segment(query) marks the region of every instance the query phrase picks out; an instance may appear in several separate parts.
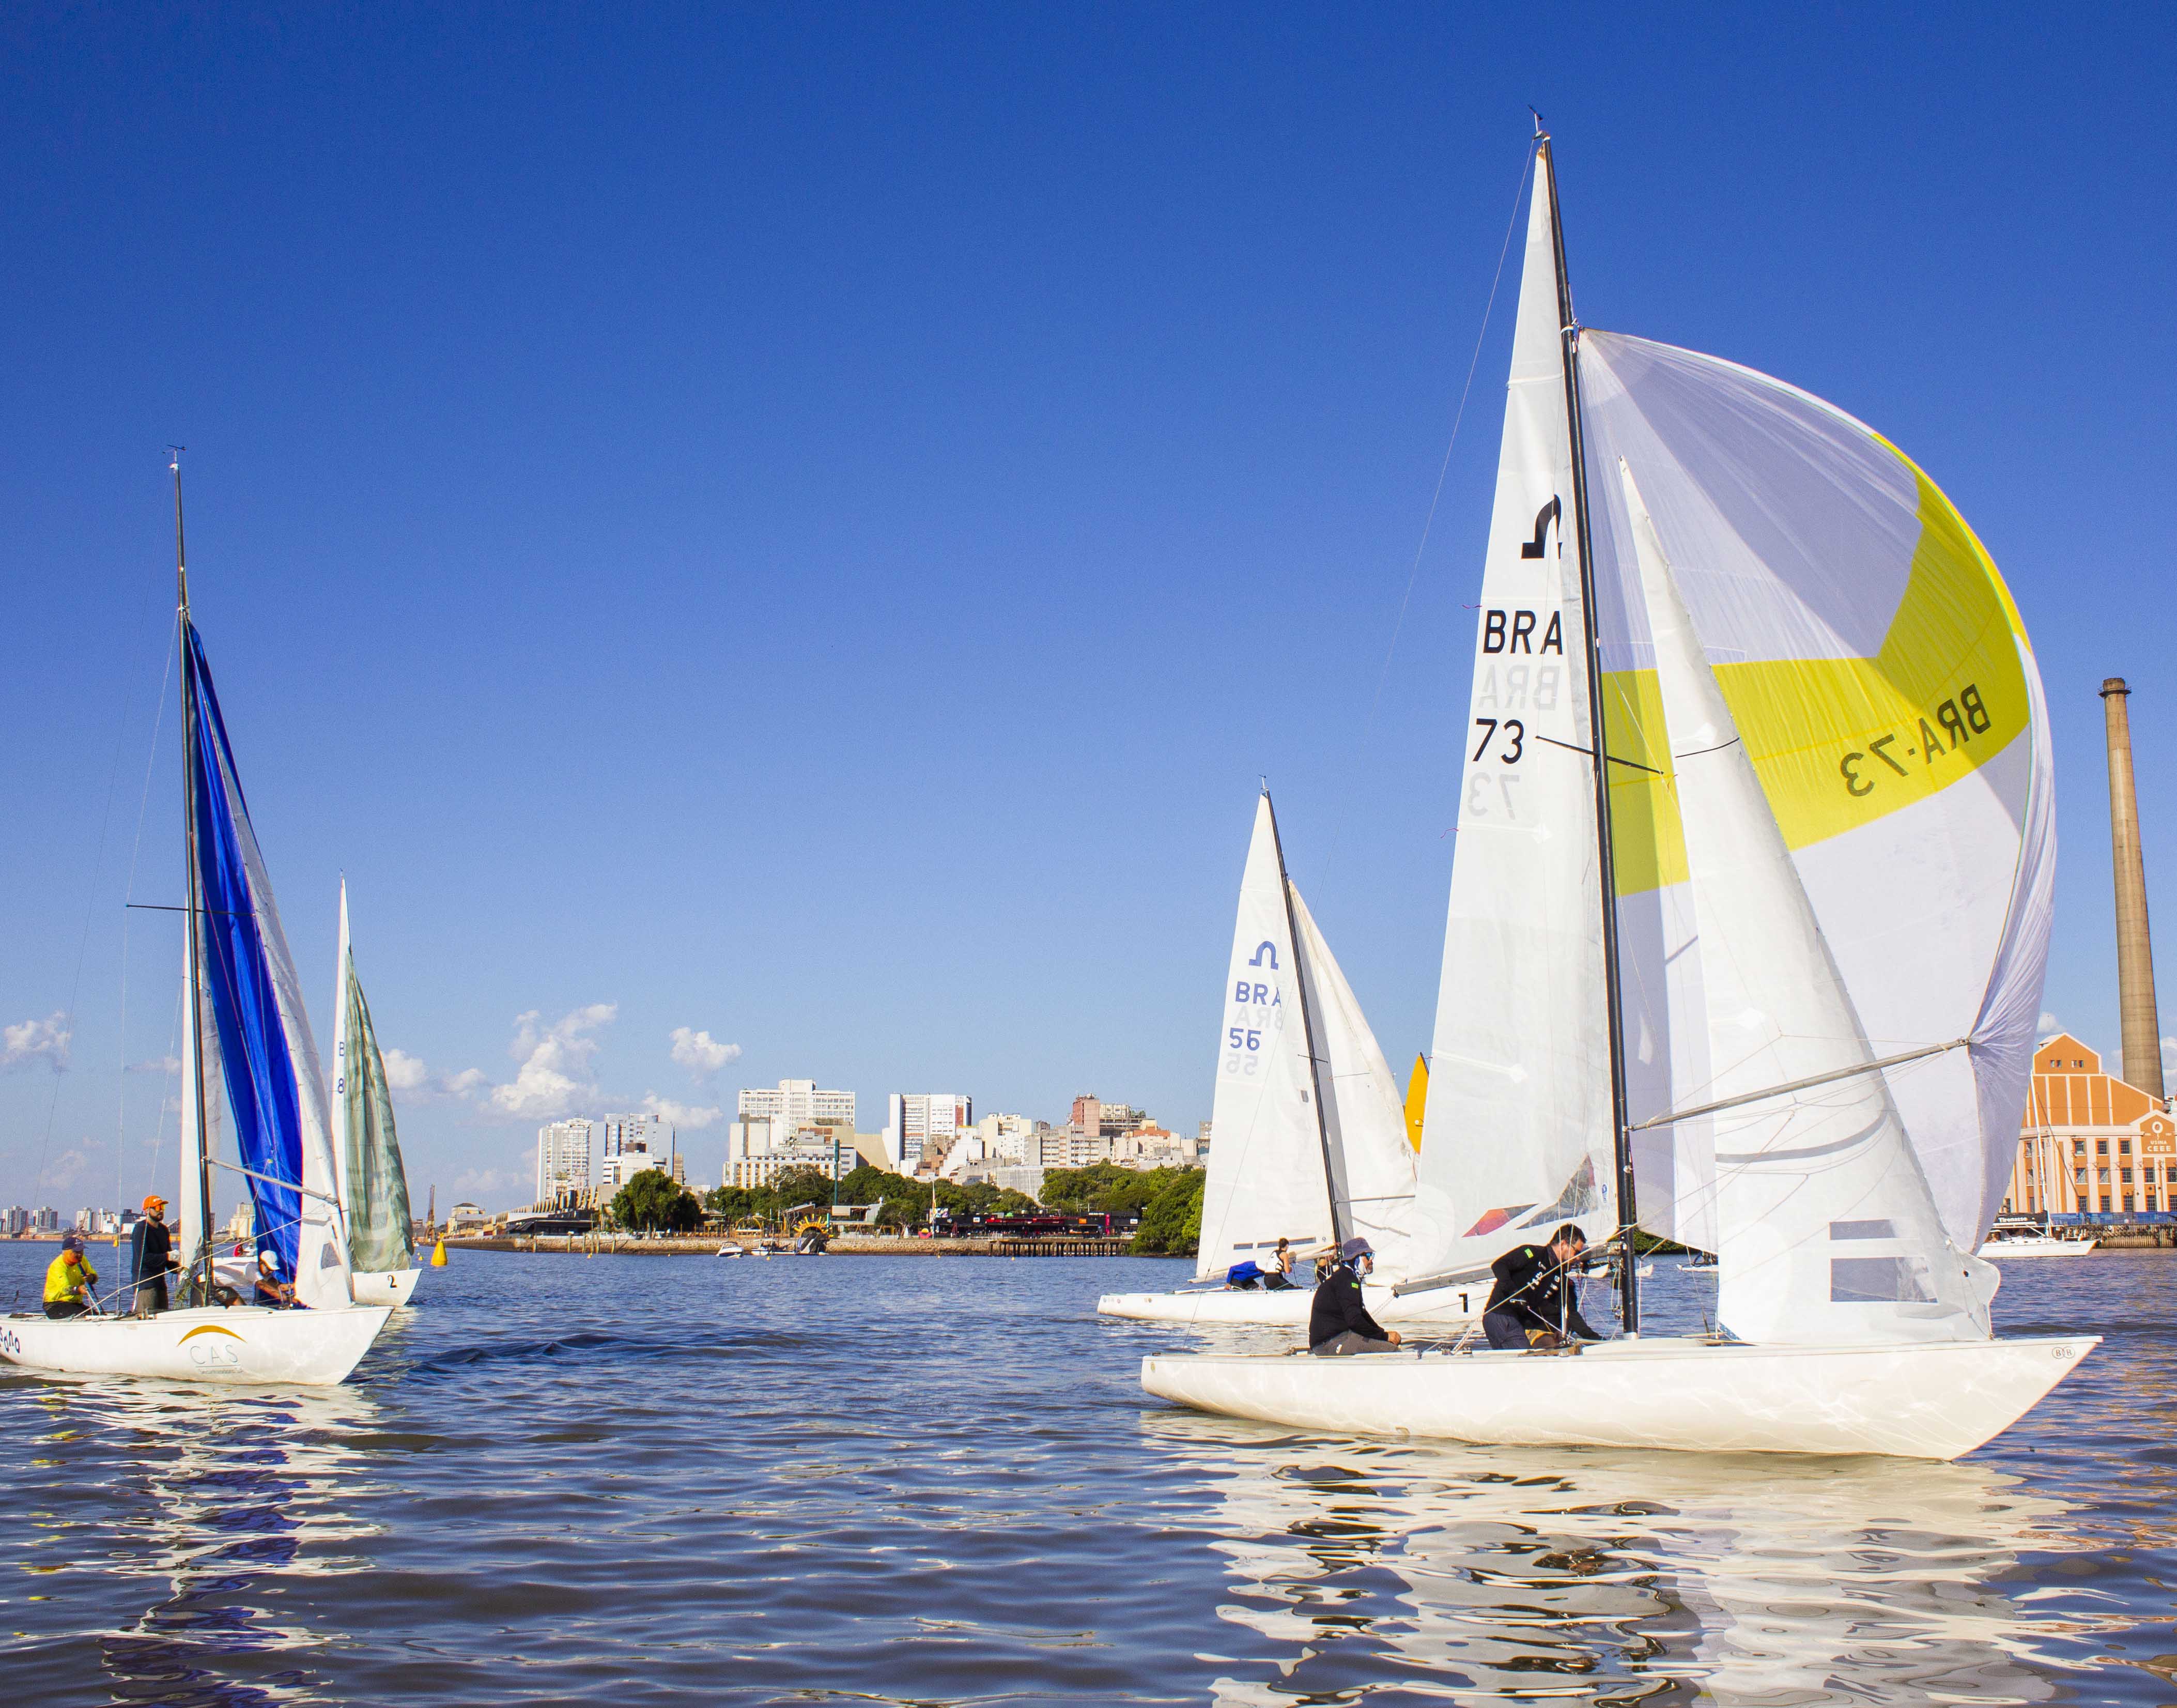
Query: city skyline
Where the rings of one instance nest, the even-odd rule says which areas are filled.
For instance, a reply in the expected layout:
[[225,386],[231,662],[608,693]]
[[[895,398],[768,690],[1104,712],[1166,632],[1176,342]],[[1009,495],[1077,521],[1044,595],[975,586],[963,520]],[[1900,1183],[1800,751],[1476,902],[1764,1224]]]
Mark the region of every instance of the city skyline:
[[1546,71],[1523,19],[1454,14],[877,21],[835,35],[792,19],[666,14],[606,43],[581,19],[535,21],[510,66],[483,23],[401,19],[297,20],[285,44],[215,24],[21,14],[0,24],[14,67],[10,350],[21,401],[0,436],[20,598],[0,696],[21,837],[0,853],[14,909],[0,987],[0,1197],[33,1202],[173,1190],[173,1130],[156,1148],[178,963],[177,899],[166,443],[187,444],[194,595],[323,1050],[341,872],[417,1188],[509,1203],[532,1186],[534,1129],[558,1114],[644,1110],[717,1143],[740,1089],[810,1071],[872,1108],[900,1085],[971,1086],[985,1107],[1056,1112],[1071,1087],[1119,1087],[1183,1132],[1209,1113],[1222,957],[1258,777],[1275,789],[1292,870],[1396,1067],[1429,1039],[1453,838],[1455,746],[1509,317],[1484,317],[1536,102],[1557,132],[1569,261],[1585,319],[1721,353],[1831,397],[1903,445],[1956,499],[2010,580],[2049,688],[2062,844],[2048,1018],[2114,1059],[2118,1036],[2099,681],[2131,680],[2149,900],[2177,918],[2177,820],[2151,781],[2177,726],[2152,620],[2175,524],[2123,495],[2154,488],[2172,432],[2137,380],[2173,336],[2151,304],[2172,239],[2135,211],[2165,198],[2170,144],[2078,123],[2079,112],[2149,112],[2173,66],[2167,32],[2106,16],[2031,42],[1961,9],[1819,25],[1757,14],[1555,38]]

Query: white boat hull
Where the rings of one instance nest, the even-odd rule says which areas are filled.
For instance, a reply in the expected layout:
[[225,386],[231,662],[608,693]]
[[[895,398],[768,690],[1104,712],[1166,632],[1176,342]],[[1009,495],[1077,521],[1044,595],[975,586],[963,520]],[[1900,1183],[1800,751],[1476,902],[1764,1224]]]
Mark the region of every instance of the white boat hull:
[[2094,1250],[2098,1241],[2092,1240],[2076,1240],[2036,1236],[1990,1241],[1981,1247],[1976,1254],[1982,1258],[1997,1260],[2017,1258],[2060,1258],[2083,1256]]
[[412,1303],[416,1285],[421,1272],[418,1266],[385,1272],[355,1272],[352,1278],[352,1291],[357,1304],[403,1307]]
[[332,1386],[346,1380],[390,1316],[390,1307],[358,1305],[331,1311],[277,1311],[249,1307],[179,1309],[150,1317],[90,1316],[59,1320],[25,1313],[0,1317],[0,1359],[26,1368],[79,1374],[112,1374],[229,1384]]
[[2099,1337],[2039,1338],[1860,1347],[1779,1347],[1672,1339],[1619,1340],[1590,1345],[1577,1356],[1498,1352],[1401,1352],[1329,1359],[1306,1356],[1159,1356],[1144,1358],[1141,1381],[1150,1394],[1196,1409],[1283,1425],[1359,1434],[1438,1437],[1481,1444],[1607,1447],[1727,1453],[1876,1454],[1950,1460],[2006,1429],[2069,1373]]
[[[1314,1291],[1307,1287],[1268,1291],[1214,1288],[1188,1291],[1117,1293],[1102,1296],[1096,1305],[1099,1314],[1135,1320],[1209,1325],[1246,1325],[1306,1328],[1312,1309]],[[1364,1286],[1364,1301],[1371,1314],[1387,1327],[1409,1324],[1462,1325],[1477,1318],[1487,1297],[1490,1285],[1486,1280],[1471,1286],[1454,1285],[1397,1298],[1389,1287]]]

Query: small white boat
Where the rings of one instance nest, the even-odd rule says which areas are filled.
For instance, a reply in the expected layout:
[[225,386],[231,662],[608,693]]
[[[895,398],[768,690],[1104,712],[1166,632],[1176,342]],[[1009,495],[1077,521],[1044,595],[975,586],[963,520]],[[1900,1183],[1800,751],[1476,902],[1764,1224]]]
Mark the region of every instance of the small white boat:
[[[20,1314],[0,1318],[0,1359],[37,1370],[240,1383],[335,1384],[345,1380],[389,1318],[386,1305],[357,1303],[323,1076],[292,957],[247,806],[201,637],[189,614],[177,453],[174,472],[183,795],[185,1013],[182,1028],[181,1161],[170,1297],[187,1307],[150,1317],[90,1315],[61,1320]],[[239,1280],[251,1284],[262,1259],[302,1308],[220,1307],[209,1302],[235,1263],[221,1269],[210,1214],[215,1170],[237,1173],[248,1183],[256,1231],[254,1258],[242,1258]],[[238,1162],[219,1156],[221,1132],[230,1136]]]
[[1888,1454],[1948,1460],[1973,1449],[2010,1426],[2076,1367],[2098,1336],[1829,1347],[1639,1337],[1590,1345],[1575,1356],[1495,1351],[1389,1353],[1327,1360],[1303,1355],[1148,1356],[1141,1377],[1148,1392],[1185,1405],[1292,1427],[1355,1433],[1427,1436],[1484,1444],[1660,1449],[1690,1451]]
[[2093,1239],[2069,1239],[2051,1235],[2032,1234],[1999,1234],[1983,1243],[1976,1255],[1990,1259],[2081,1257],[2093,1251],[2098,1242]]
[[[1178,1291],[1114,1293],[1100,1296],[1096,1308],[1100,1314],[1126,1319],[1187,1324],[1241,1325],[1305,1328],[1312,1307],[1313,1289],[1297,1287],[1271,1291],[1209,1288]],[[1453,1286],[1400,1298],[1389,1286],[1364,1285],[1364,1303],[1378,1322],[1394,1327],[1416,1324],[1460,1326],[1476,1318],[1490,1291],[1487,1278],[1469,1286]]]
[[[1405,1278],[1416,1160],[1402,1093],[1338,963],[1285,869],[1274,808],[1267,788],[1259,794],[1238,898],[1216,1054],[1213,1130],[1237,1137],[1210,1149],[1194,1280],[1210,1284],[1245,1266],[1270,1267],[1281,1238],[1296,1256],[1361,1235],[1376,1253],[1369,1307],[1381,1323],[1454,1322],[1474,1314],[1459,1305],[1463,1290],[1441,1290],[1423,1299],[1395,1300],[1389,1288]],[[1284,1326],[1306,1325],[1312,1306],[1311,1291],[1210,1287],[1168,1292],[1104,1295],[1098,1312],[1135,1320]]]
[[0,1318],[0,1355],[13,1362],[55,1372],[111,1374],[233,1384],[333,1386],[346,1380],[390,1318],[390,1307],[352,1305],[327,1311],[268,1309],[254,1307],[187,1308],[148,1317],[90,1315],[58,1321],[21,1312]]
[[1715,1274],[1719,1267],[1716,1257],[1713,1253],[1697,1252],[1678,1266],[1681,1272]]
[[356,1272],[352,1277],[352,1294],[357,1304],[398,1307],[411,1304],[421,1271],[420,1265],[400,1269]]
[[729,1242],[720,1247],[715,1254],[718,1258],[739,1258],[747,1255],[746,1250],[739,1245]]

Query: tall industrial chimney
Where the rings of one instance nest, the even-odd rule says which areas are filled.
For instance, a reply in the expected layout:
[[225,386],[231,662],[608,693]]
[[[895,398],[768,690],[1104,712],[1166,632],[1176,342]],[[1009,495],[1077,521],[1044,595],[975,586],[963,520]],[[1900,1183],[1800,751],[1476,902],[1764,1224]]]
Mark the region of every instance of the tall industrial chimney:
[[2159,1099],[2164,1095],[2157,1007],[2127,704],[2129,689],[2122,678],[2106,679],[2100,691],[2105,707],[2111,810],[2123,1068],[2125,1080]]

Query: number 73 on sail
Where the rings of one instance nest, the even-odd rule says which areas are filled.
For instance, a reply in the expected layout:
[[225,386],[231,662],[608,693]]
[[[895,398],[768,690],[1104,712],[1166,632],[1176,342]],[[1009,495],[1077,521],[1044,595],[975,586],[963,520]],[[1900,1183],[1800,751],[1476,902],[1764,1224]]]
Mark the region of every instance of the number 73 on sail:
[[[1339,1358],[1160,1356],[1143,1361],[1144,1387],[1181,1404],[1293,1426],[1500,1443],[1956,1457],[2011,1426],[2098,1344],[2092,1337],[1996,1337],[1994,1268],[1974,1256],[2005,1191],[2026,1093],[2049,939],[2054,857],[2052,766],[2041,685],[2022,622],[1996,567],[1948,499],[1898,448],[1844,412],[1784,382],[1707,355],[1579,325],[1564,260],[1551,139],[1539,134],[1497,483],[1482,586],[1443,970],[1403,1298],[1475,1284],[1498,1257],[1569,1220],[1615,1251],[1622,1335],[1567,1354],[1453,1348]],[[1634,1229],[1717,1253],[1716,1331],[1700,1336],[1642,1334]]]

